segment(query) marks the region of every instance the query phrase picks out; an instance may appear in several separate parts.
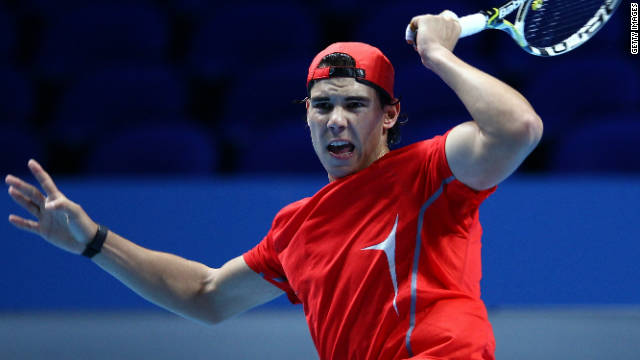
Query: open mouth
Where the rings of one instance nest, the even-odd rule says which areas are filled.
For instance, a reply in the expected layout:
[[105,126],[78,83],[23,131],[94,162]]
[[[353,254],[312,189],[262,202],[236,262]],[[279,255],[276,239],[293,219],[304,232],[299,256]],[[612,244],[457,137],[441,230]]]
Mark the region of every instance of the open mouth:
[[353,152],[355,148],[353,144],[348,141],[343,140],[331,141],[327,147],[330,154],[336,157],[341,158],[345,158],[350,156]]

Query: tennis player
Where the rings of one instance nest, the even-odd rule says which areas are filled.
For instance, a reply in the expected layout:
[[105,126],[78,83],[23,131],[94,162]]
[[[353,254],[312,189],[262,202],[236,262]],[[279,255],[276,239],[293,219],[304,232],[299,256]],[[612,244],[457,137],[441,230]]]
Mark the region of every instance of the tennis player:
[[33,232],[66,251],[84,255],[149,301],[189,318],[214,324],[285,293],[292,302],[303,304],[311,335],[321,359],[494,359],[495,341],[480,293],[481,278],[479,204],[495,190],[495,186],[512,173],[539,142],[543,124],[528,102],[513,88],[463,62],[452,53],[460,32],[458,23],[442,16],[424,15],[411,20],[418,32],[416,48],[424,65],[449,85],[463,102],[473,120],[459,124],[445,134],[392,151],[387,144],[397,138],[397,123],[400,106],[393,93],[394,71],[390,62],[377,48],[361,43],[335,43],[313,58],[308,74],[307,118],[313,146],[329,177],[329,183],[313,196],[288,205],[275,216],[271,229],[256,247],[216,269],[166,253],[145,249],[95,223],[79,205],[66,198],[39,164],[32,160],[27,164],[45,192],[9,174],[6,179],[11,197],[37,218],[37,222],[10,214],[9,221],[20,229]]

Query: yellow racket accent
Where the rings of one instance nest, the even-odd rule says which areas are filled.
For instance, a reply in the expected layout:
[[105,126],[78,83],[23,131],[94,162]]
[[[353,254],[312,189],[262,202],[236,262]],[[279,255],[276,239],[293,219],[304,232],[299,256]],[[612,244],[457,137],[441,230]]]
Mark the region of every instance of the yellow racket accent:
[[539,10],[542,7],[544,0],[534,0],[531,5],[531,9],[535,11]]
[[[487,28],[498,29],[508,32],[512,37],[519,45],[523,47],[527,44],[519,30],[510,22],[504,19],[498,19],[500,12],[499,8],[495,8],[485,13],[489,17],[487,21]],[[541,2],[544,0],[537,0]]]
[[493,21],[497,18],[499,14],[499,10],[497,8],[493,8],[493,12],[494,11],[490,18],[488,19],[487,24],[488,25],[492,25]]
[[514,40],[516,40],[520,46],[524,46],[527,44],[525,43],[524,38],[517,28],[510,22],[506,20],[501,21],[505,26],[502,28],[509,28],[505,30],[507,30],[514,35]]

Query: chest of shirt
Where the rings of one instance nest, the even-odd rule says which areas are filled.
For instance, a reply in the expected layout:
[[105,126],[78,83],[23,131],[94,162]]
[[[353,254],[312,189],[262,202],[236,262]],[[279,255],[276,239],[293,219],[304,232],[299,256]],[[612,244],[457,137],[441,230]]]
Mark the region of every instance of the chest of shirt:
[[290,284],[302,302],[307,303],[309,298],[320,298],[322,295],[314,292],[324,292],[336,289],[347,289],[344,293],[351,293],[368,281],[376,281],[373,274],[377,274],[391,286],[389,275],[389,263],[394,262],[393,270],[402,279],[408,278],[418,225],[417,220],[421,204],[420,198],[411,193],[395,193],[383,196],[376,192],[363,194],[352,188],[346,191],[333,193],[318,199],[313,199],[303,207],[279,233],[275,234],[274,243],[280,261]]

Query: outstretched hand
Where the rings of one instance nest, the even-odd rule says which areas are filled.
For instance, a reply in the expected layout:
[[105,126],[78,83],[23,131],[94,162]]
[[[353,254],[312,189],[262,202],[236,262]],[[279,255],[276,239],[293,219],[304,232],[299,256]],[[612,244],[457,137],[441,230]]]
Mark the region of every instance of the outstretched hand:
[[37,234],[53,245],[75,254],[82,253],[97,231],[97,226],[79,205],[67,199],[65,195],[59,191],[48,173],[43,169],[39,163],[32,159],[28,163],[28,167],[44,191],[44,194],[36,187],[12,175],[7,175],[5,182],[9,187],[8,192],[14,201],[34,216],[37,220],[30,220],[13,214],[9,215],[9,221],[17,228]]

